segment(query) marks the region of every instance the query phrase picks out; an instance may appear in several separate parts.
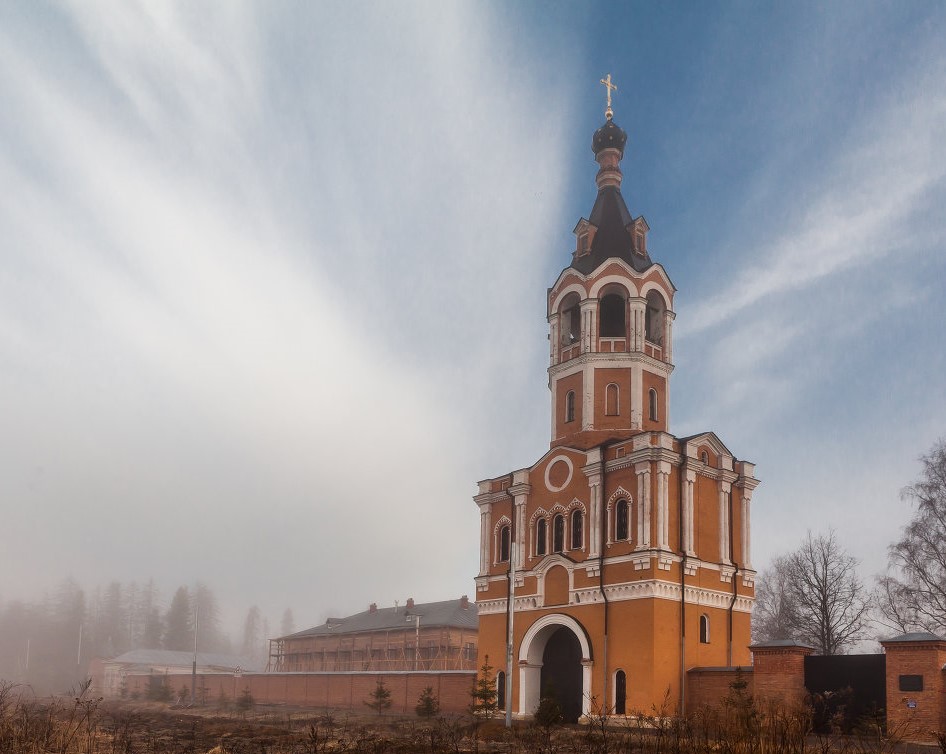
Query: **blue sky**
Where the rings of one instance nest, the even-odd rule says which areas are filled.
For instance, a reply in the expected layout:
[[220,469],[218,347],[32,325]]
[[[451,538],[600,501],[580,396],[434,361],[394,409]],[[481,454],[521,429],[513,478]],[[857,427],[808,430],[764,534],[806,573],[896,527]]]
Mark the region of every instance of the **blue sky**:
[[0,407],[4,469],[0,549],[12,565],[0,579],[0,600],[31,596],[70,574],[84,584],[154,577],[169,588],[199,579],[215,588],[236,620],[255,602],[274,623],[289,604],[302,625],[368,606],[471,594],[477,559],[476,480],[532,464],[549,443],[545,290],[569,260],[574,222],[589,213],[595,196],[591,134],[603,121],[602,75],[615,77],[614,119],[628,132],[623,191],[630,208],[651,224],[649,247],[677,286],[671,430],[679,435],[714,429],[735,454],[758,464],[753,516],[755,565],[832,525],[869,577],[883,569],[886,548],[910,513],[897,492],[918,473],[917,457],[946,431],[946,302],[946,8],[940,3],[396,3],[80,3],[0,5]]

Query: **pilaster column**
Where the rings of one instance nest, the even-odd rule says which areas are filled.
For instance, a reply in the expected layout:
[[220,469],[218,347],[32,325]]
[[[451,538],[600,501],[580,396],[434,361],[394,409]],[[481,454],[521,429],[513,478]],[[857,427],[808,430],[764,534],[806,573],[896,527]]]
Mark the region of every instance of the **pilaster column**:
[[719,547],[719,561],[724,564],[731,565],[730,552],[730,538],[729,505],[731,493],[731,484],[728,482],[721,482],[718,495],[719,505],[719,531],[718,535]]
[[587,299],[580,302],[581,322],[581,353],[585,353],[598,350],[596,346],[596,337],[597,327],[596,318],[598,306],[598,299]]
[[487,575],[489,567],[489,553],[490,523],[491,513],[489,504],[481,506],[481,532],[480,555],[480,575]]
[[527,525],[525,516],[526,504],[532,487],[523,479],[523,472],[515,472],[512,484],[508,490],[513,499],[513,517],[515,524],[515,540],[511,557],[517,571],[522,569],[527,551],[525,546]]
[[557,364],[559,360],[560,342],[559,327],[560,329],[560,317],[557,312],[549,317],[550,331],[549,341],[550,353],[550,365],[553,366]]
[[585,364],[582,369],[582,387],[581,391],[582,407],[581,426],[582,430],[594,429],[594,368],[589,364]]
[[635,466],[635,471],[637,475],[638,487],[637,549],[649,549],[651,544],[651,496],[650,463],[643,463]]
[[[582,472],[586,475],[589,485],[588,555],[589,558],[597,557],[601,549],[601,526],[603,513],[602,508],[603,504],[601,483],[603,476],[603,460],[600,449],[594,449],[588,452],[589,463],[582,467]],[[610,539],[610,532],[607,537]]]
[[684,530],[684,548],[688,556],[694,557],[696,556],[694,544],[694,490],[696,475],[695,471],[686,468],[683,532]]
[[669,550],[669,484],[670,466],[669,462],[662,461],[658,463],[657,480],[657,521],[658,535],[657,548],[664,550]]
[[752,570],[751,559],[751,546],[750,542],[751,528],[750,521],[751,499],[751,490],[743,488],[742,505],[742,568]]
[[675,315],[671,310],[666,310],[664,320],[664,328],[663,355],[665,363],[672,363],[672,323]]

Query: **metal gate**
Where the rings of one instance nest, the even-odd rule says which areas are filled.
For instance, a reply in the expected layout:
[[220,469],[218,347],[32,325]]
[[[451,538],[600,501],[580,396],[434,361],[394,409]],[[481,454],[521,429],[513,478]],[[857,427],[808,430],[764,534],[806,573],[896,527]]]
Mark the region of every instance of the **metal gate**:
[[805,687],[812,697],[815,729],[821,733],[839,729],[843,732],[850,732],[869,724],[883,725],[885,721],[886,697],[886,656],[882,654],[867,654],[863,655],[807,656],[804,663]]

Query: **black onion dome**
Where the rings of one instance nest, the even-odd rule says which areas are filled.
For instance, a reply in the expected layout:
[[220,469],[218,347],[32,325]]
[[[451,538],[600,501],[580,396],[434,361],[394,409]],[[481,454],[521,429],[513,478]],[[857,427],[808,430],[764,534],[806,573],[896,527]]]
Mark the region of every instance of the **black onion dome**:
[[627,139],[627,134],[609,118],[604,125],[595,131],[592,145],[595,156],[604,149],[609,148],[615,148],[619,150],[621,157],[623,157],[625,144]]

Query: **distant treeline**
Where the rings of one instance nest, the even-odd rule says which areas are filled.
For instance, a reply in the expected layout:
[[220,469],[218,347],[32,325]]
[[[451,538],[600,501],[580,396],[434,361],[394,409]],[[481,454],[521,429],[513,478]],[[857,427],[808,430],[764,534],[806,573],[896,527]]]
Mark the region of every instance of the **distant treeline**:
[[[113,657],[136,648],[183,650],[194,649],[195,621],[199,607],[199,649],[203,652],[237,652],[259,659],[266,656],[266,636],[256,606],[249,610],[242,643],[235,647],[221,626],[218,603],[210,588],[203,584],[179,587],[167,604],[152,579],[143,584],[114,582],[86,593],[73,579],[67,579],[51,594],[47,594],[38,602],[12,601],[0,603],[0,679],[31,685],[37,693],[66,692],[87,676],[90,658]],[[287,610],[281,627],[291,629],[291,611]]]

